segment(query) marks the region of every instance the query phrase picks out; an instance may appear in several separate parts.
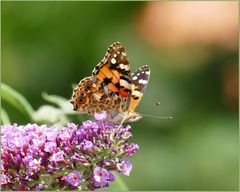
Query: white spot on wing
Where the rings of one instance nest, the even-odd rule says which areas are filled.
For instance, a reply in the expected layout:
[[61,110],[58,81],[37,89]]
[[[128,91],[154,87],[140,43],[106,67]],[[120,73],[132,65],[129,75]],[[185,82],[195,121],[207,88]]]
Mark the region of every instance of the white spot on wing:
[[132,93],[132,95],[136,96],[140,96],[138,97],[142,96],[142,93],[136,90],[135,89]]
[[112,64],[115,64],[116,63],[116,59],[114,58],[112,58],[111,61]]
[[126,87],[126,88],[130,88],[130,86],[128,82],[122,79],[120,79],[119,83],[121,84],[119,85]]
[[135,76],[131,79],[134,80],[135,80],[139,77]]
[[121,64],[118,66],[122,69],[126,69],[124,70],[129,71],[129,65]]
[[141,79],[140,78],[139,83],[143,84],[147,84],[149,82],[146,80]]
[[117,57],[117,54],[112,55],[115,57]]
[[137,76],[141,75],[139,74],[141,73],[137,73]]
[[150,74],[150,71],[148,71],[144,72],[148,75]]

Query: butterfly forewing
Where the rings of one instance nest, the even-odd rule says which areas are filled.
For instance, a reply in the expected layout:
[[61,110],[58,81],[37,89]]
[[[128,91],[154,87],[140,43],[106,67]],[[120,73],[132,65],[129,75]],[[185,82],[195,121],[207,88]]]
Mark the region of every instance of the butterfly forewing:
[[124,48],[119,42],[116,42],[109,47],[106,54],[102,60],[95,68],[93,71],[93,77],[94,75],[97,79],[97,83],[99,83],[101,87],[109,92],[111,92],[121,98],[121,99],[124,103],[124,107],[127,108],[127,106],[130,100],[131,90],[131,82],[130,67],[125,49]]

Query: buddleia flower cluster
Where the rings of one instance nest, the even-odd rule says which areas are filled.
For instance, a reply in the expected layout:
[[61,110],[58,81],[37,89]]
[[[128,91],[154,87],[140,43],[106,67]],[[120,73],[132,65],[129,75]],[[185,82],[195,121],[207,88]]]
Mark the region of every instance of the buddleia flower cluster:
[[54,126],[49,127],[45,125],[29,124],[24,126],[12,125],[1,125],[1,186],[2,190],[86,190],[91,190],[106,187],[116,179],[113,173],[115,171],[119,172],[125,175],[129,175],[133,166],[127,158],[132,156],[139,148],[137,144],[129,143],[129,138],[132,137],[130,125],[125,127],[113,124],[105,121],[107,114],[104,112],[100,114],[95,114],[95,121],[86,120],[79,126],[70,122],[60,130]]

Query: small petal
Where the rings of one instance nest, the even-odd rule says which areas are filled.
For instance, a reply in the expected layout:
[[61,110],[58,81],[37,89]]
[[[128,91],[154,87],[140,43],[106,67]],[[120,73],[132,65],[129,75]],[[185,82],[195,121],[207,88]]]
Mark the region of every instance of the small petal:
[[102,113],[94,113],[94,116],[96,120],[101,121],[106,119],[107,118],[107,114],[104,110]]
[[94,170],[94,175],[95,185],[98,187],[102,187],[107,185],[108,183],[109,173],[106,169],[98,167],[97,166]]
[[53,153],[54,151],[55,153],[56,147],[57,147],[56,142],[46,142],[45,144],[44,151]]
[[5,174],[1,174],[1,185],[7,184],[7,176]]
[[126,160],[122,162],[117,164],[117,167],[119,171],[125,175],[129,176],[132,169],[132,164],[128,161]]
[[87,140],[86,139],[83,143],[84,150],[91,150],[93,147],[93,143],[91,141]]
[[68,174],[67,181],[68,183],[75,187],[79,186],[79,185],[81,182],[81,176],[79,172],[72,172]]
[[53,154],[52,157],[52,161],[56,162],[61,161],[65,160],[64,159],[63,154],[64,156],[64,152],[63,151],[59,151],[59,152]]

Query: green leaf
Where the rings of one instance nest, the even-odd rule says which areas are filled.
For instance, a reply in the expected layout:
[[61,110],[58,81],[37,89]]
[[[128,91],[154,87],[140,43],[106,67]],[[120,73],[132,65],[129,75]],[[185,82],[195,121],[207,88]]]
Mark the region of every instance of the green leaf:
[[1,110],[1,124],[10,124],[11,123],[8,115],[6,112],[2,107]]
[[56,95],[48,95],[45,91],[43,94],[42,92],[42,97],[47,101],[58,106],[66,113],[71,114],[75,114],[75,112],[73,110],[69,100],[68,100],[63,97]]
[[49,105],[43,105],[34,113],[33,117],[34,121],[41,123],[48,124],[53,124],[58,123],[63,124],[67,123],[67,119],[64,114],[62,110],[53,106]]
[[105,191],[129,191],[129,190],[126,184],[119,174],[117,173],[113,174],[115,175],[116,179],[115,181],[110,183],[110,187],[108,188],[104,188]]
[[1,85],[1,94],[2,92],[1,98],[8,103],[16,108],[25,115],[32,120],[32,116],[34,112],[34,110],[30,104],[25,98],[24,96],[23,96],[19,93],[7,85],[3,83]]

